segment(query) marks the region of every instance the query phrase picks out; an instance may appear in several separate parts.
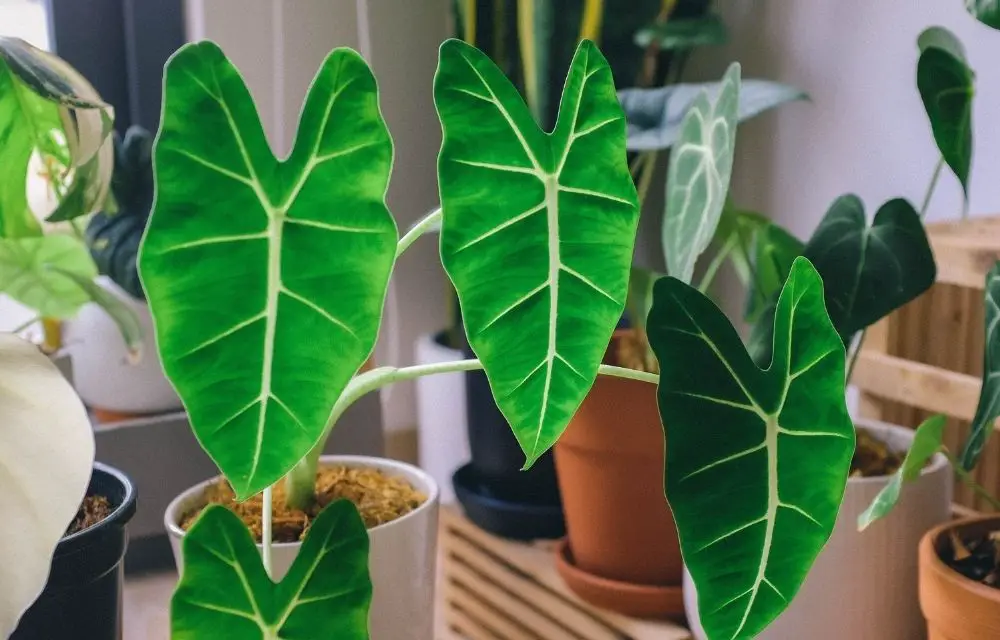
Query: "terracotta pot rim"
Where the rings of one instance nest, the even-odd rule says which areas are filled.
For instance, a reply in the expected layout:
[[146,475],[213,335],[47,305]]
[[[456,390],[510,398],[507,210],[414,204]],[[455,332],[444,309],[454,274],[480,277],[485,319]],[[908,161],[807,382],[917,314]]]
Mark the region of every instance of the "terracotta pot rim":
[[[682,585],[653,585],[632,583],[603,577],[586,571],[575,565],[572,559],[568,538],[563,538],[558,541],[554,551],[560,572],[570,575],[575,580],[586,584],[591,588],[619,593],[625,592],[629,597],[675,596],[679,597],[682,591]],[[671,610],[665,613],[673,613]]]
[[946,564],[937,552],[936,543],[938,539],[952,529],[962,529],[971,525],[992,522],[1000,529],[1000,515],[989,515],[964,518],[950,521],[928,531],[921,540],[919,548],[920,561],[924,568],[934,574],[935,579],[942,581],[955,588],[970,592],[980,598],[1000,603],[1000,589],[987,586],[966,577],[956,571]]

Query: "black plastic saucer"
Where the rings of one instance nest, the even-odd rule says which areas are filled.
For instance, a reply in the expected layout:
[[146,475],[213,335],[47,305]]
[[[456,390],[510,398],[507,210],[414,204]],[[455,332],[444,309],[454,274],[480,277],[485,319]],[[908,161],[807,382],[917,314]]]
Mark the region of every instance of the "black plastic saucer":
[[469,520],[485,531],[504,538],[525,541],[541,539],[558,539],[565,535],[565,522],[561,504],[551,502],[551,496],[542,496],[520,488],[516,490],[494,482],[488,483],[476,471],[473,464],[469,463],[459,468],[453,475],[453,484],[457,498]]

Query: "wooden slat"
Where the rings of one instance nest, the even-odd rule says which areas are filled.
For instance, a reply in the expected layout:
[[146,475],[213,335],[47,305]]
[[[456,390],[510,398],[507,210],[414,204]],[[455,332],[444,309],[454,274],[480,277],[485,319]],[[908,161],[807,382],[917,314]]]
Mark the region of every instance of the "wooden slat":
[[854,381],[860,389],[887,399],[907,404],[928,411],[966,420],[973,419],[981,383],[979,378],[966,374],[958,373],[884,354],[861,352],[854,376]]
[[[890,319],[886,318],[870,327],[862,347],[865,351],[884,354],[888,352],[890,332]],[[859,410],[862,417],[882,422],[886,419],[885,415],[886,403],[880,398],[862,390],[859,396]]]
[[[486,615],[480,610],[472,611],[477,604],[504,616],[514,623],[524,625],[544,640],[690,640],[690,633],[677,624],[665,621],[636,620],[590,606],[582,601],[566,587],[556,571],[552,544],[524,544],[500,539],[478,529],[452,508],[443,508],[441,514],[443,536],[441,545],[444,558],[446,619],[451,620],[451,610],[460,609],[467,619]],[[475,619],[483,625],[489,620]]]
[[[493,616],[489,620],[503,620],[506,627],[516,629],[506,636],[511,640],[537,638],[541,640],[587,640],[559,622],[545,615],[522,597],[529,594],[517,595],[492,582],[457,558],[453,558],[448,570],[448,577],[461,589],[454,590],[455,603],[469,610],[471,605],[475,606],[476,601],[494,603],[498,606],[502,606],[502,612],[493,608]],[[524,629],[519,635],[516,631],[517,627]]]
[[545,589],[538,589],[538,585],[528,576],[511,570],[456,531],[452,531],[447,543],[449,553],[468,564],[487,579],[494,582],[506,591],[516,594],[530,594],[532,602],[539,609],[573,630],[576,635],[591,640],[619,640],[622,634],[615,631],[607,624],[591,616],[569,601]]
[[931,237],[931,245],[937,265],[937,282],[951,284],[974,289],[983,290],[985,283],[985,276],[992,267],[1000,258],[1000,247],[970,248],[966,242],[957,242],[951,238]]
[[506,640],[492,631],[481,621],[476,619],[475,617],[459,607],[449,607],[447,614],[447,624],[464,640]]

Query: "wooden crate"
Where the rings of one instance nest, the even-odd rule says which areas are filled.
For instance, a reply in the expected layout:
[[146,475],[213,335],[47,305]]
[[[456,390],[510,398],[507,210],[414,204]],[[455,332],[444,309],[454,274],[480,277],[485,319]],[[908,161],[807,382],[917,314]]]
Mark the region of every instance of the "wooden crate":
[[635,620],[588,606],[565,587],[555,568],[552,543],[523,544],[500,539],[482,531],[469,522],[457,509],[447,507],[442,510],[441,544],[443,575],[441,583],[445,631],[457,640],[690,640],[690,632],[673,623]]
[[[929,225],[928,231],[938,268],[937,282],[928,292],[870,329],[858,361],[853,380],[860,391],[861,415],[913,428],[930,415],[942,413],[949,417],[945,443],[956,454],[960,452],[976,409],[981,382],[984,340],[984,310],[983,291],[986,274],[1000,258],[1000,216]],[[1000,438],[993,437],[989,442],[975,474],[976,479],[991,492],[1000,495]],[[989,506],[961,483],[956,483],[956,512],[987,511]]]

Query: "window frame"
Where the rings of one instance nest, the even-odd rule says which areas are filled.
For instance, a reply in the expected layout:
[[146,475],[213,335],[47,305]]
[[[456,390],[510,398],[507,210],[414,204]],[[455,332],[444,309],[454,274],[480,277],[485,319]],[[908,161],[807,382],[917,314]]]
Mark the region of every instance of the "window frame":
[[115,108],[115,129],[122,134],[130,125],[139,125],[154,132],[158,129],[162,95],[162,67],[172,53],[186,41],[184,11],[184,0],[45,0],[52,50],[82,73],[94,86],[103,99]]

